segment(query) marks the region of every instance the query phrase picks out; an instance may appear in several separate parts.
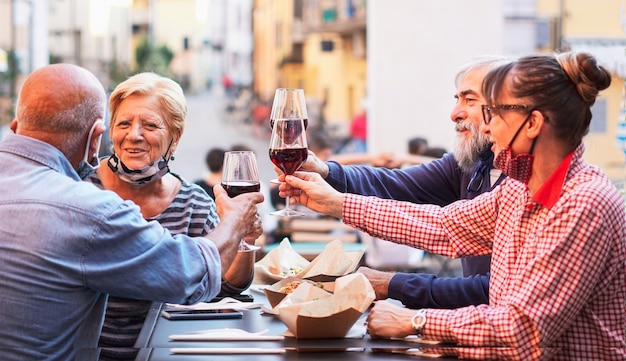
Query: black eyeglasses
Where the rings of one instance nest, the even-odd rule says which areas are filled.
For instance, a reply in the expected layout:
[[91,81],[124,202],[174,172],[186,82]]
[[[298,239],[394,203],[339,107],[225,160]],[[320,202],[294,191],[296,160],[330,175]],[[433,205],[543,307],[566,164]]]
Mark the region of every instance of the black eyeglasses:
[[499,112],[503,111],[514,110],[525,110],[531,106],[525,105],[506,105],[502,104],[494,105],[486,105],[481,105],[482,109],[484,124],[489,125],[494,115],[499,115]]

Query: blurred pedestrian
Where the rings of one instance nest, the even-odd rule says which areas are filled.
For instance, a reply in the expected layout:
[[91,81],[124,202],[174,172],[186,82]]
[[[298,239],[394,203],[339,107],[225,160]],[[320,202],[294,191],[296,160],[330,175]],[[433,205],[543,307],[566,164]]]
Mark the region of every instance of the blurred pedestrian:
[[422,137],[414,137],[408,140],[408,154],[417,155],[421,155],[425,152],[429,145],[427,139]]
[[344,146],[337,150],[337,153],[358,153],[362,154],[367,153],[367,99],[363,98],[361,102],[361,109],[353,118],[350,125],[350,129],[349,138],[347,142]]
[[211,198],[215,199],[213,188],[214,185],[220,183],[221,181],[223,167],[224,155],[227,150],[217,147],[209,150],[205,157],[205,163],[207,167],[208,171],[206,175],[202,179],[197,179],[194,183],[200,186]]

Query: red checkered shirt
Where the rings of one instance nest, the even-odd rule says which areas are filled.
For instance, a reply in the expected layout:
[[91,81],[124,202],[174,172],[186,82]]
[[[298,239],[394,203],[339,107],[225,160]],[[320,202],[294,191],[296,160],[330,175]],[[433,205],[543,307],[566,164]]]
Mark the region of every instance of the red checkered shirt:
[[459,346],[452,351],[463,358],[476,359],[555,360],[626,360],[626,264],[625,233],[626,215],[623,197],[599,168],[586,164],[582,158],[585,147],[581,144],[532,198],[526,185],[513,179],[506,179],[499,187],[472,200],[464,200],[442,207],[353,195],[346,195],[343,210],[343,222],[378,237],[452,257],[460,257],[492,253],[489,305],[472,306],[451,310],[428,309],[424,338],[454,343]]

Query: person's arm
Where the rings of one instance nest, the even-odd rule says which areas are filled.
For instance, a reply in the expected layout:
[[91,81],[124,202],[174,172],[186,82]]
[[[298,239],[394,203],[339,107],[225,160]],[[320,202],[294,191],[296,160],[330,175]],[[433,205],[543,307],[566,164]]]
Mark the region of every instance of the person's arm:
[[[425,211],[420,217],[420,221],[434,226],[440,222],[445,223],[450,242],[469,247],[471,242],[463,234],[467,226],[474,229],[477,237],[484,229],[483,221],[489,222],[491,212],[497,208],[500,216],[494,247],[497,247],[501,273],[495,274],[490,290],[490,304],[451,310],[426,309],[427,320],[422,333],[425,339],[437,340],[470,346],[459,349],[460,358],[475,358],[480,347],[498,346],[494,351],[505,352],[519,350],[547,350],[564,342],[579,340],[591,350],[600,342],[607,341],[612,328],[623,330],[611,322],[613,311],[618,314],[624,302],[622,295],[623,284],[614,278],[623,273],[624,203],[619,193],[585,186],[573,190],[570,184],[565,184],[566,194],[548,211],[541,207],[530,208],[514,204],[525,190],[525,184],[511,180],[490,193],[479,196],[474,203],[470,201],[450,206],[454,214],[428,219]],[[370,312],[367,318],[371,337],[404,337],[412,315],[403,308],[395,308],[380,302]],[[529,229],[520,230],[515,213],[521,218],[531,216],[540,222]],[[422,239],[429,238],[428,243],[436,244],[437,232],[427,231]],[[495,193],[499,194],[497,207],[488,206],[488,197]],[[458,223],[464,215],[471,215],[473,225]],[[403,319],[397,329],[389,328],[390,320]],[[459,216],[455,226],[441,218],[453,219],[455,215]],[[367,211],[382,214],[374,207],[366,207]],[[524,255],[523,263],[514,255]],[[519,215],[519,209],[525,210],[528,214]]]
[[331,186],[340,192],[381,197],[381,198],[440,205],[446,205],[461,198],[461,181],[462,173],[454,157],[450,154],[427,164],[418,165],[403,169],[393,169],[364,166],[343,166],[336,162],[331,161],[327,162],[328,173],[325,179]]
[[[80,270],[86,286],[104,293],[115,294],[125,297],[183,304],[187,304],[210,300],[218,294],[221,288],[222,266],[228,266],[234,257],[240,239],[256,226],[252,226],[256,212],[255,204],[263,200],[262,194],[247,193],[239,199],[226,199],[219,214],[223,217],[218,227],[205,237],[191,237],[184,234],[173,235],[156,221],[147,222],[140,214],[136,205],[129,201],[122,202],[117,196],[113,197],[103,192],[108,198],[108,203],[100,207],[105,210],[93,216],[93,230],[87,233],[91,238],[87,239],[88,245],[81,253]],[[226,260],[223,250],[231,248],[235,251]],[[244,213],[250,215],[248,220]]]
[[388,289],[388,297],[399,300],[407,307],[415,309],[424,308],[437,308],[441,309],[456,308],[489,303],[489,276],[484,276],[478,275],[462,278],[441,278],[431,274],[426,274],[396,273],[390,281]]
[[488,304],[489,282],[489,276],[475,276],[464,278],[439,278],[433,274],[413,273],[399,273],[376,270],[368,267],[359,267],[358,272],[364,274],[372,286],[376,294],[376,300],[383,300],[389,298],[399,300],[407,307],[416,309],[423,308],[458,308],[473,305]]
[[340,164],[345,165],[358,165],[363,164],[369,166],[372,162],[375,157],[373,154],[365,153],[342,153],[340,154],[336,154],[331,156],[331,160]]

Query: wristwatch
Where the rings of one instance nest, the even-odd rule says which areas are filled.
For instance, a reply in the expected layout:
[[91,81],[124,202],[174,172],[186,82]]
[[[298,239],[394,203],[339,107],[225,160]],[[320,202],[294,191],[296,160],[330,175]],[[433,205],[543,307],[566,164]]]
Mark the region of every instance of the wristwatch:
[[417,311],[411,319],[411,321],[415,334],[419,336],[422,336],[424,332],[423,328],[424,328],[426,321],[426,313],[424,309],[419,309],[421,310]]

